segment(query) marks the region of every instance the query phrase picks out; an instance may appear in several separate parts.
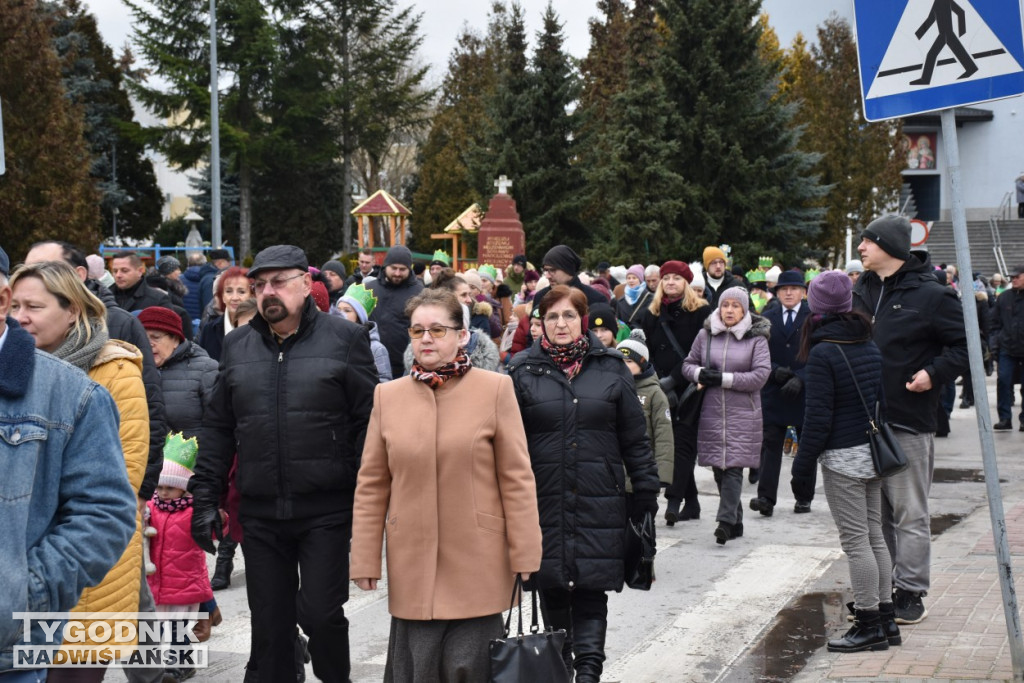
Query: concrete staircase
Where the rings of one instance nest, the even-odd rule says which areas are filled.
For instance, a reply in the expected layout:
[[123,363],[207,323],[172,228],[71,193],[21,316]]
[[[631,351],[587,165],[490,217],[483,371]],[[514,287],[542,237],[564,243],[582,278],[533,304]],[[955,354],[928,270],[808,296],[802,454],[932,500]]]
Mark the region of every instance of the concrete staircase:
[[[987,278],[998,270],[995,254],[993,250],[993,238],[988,221],[969,221],[967,226],[971,258],[973,270],[981,273]],[[936,221],[933,225],[926,244],[933,264],[956,264],[956,252],[953,233],[952,223],[948,221]],[[1002,245],[1003,257],[1008,268],[1024,263],[1024,220],[998,220],[999,233]]]

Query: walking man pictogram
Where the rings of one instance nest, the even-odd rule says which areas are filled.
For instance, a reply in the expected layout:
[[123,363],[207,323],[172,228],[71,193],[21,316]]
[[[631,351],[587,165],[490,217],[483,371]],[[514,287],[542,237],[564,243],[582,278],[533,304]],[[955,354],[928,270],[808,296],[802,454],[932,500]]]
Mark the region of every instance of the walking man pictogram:
[[[938,35],[929,51],[920,77],[910,82],[911,85],[926,85],[930,83],[936,62],[943,47],[948,46],[965,70],[958,79],[965,79],[977,72],[978,68],[971,55],[958,39],[966,33],[966,16],[964,10],[953,0],[935,0],[928,16],[916,33],[917,39],[921,40],[932,24],[936,24]],[[953,31],[953,13],[958,17],[958,31]]]

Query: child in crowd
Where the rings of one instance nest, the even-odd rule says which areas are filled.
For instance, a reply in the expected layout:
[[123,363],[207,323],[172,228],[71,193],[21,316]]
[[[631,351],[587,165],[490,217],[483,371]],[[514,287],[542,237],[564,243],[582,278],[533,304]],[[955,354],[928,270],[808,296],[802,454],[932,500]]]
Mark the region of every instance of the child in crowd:
[[332,309],[331,314],[343,316],[350,321],[368,327],[371,348],[379,376],[379,381],[383,383],[392,379],[392,371],[387,350],[381,342],[376,322],[368,321],[369,316],[376,306],[377,299],[373,292],[369,290],[361,284],[354,284],[348,288]]
[[649,361],[649,353],[644,332],[640,328],[632,331],[627,339],[620,342],[617,348],[623,356],[627,367],[633,375],[638,396],[645,416],[648,435],[658,469],[659,478],[663,488],[668,486],[673,480],[674,460],[674,439],[668,398],[661,387],[653,366]]
[[624,324],[619,322],[614,311],[610,305],[602,304],[596,304],[590,307],[588,318],[591,331],[595,334],[605,347],[615,348],[617,343],[626,339],[629,335],[630,328]]
[[[150,557],[157,570],[147,577],[157,612],[170,614],[198,612],[200,604],[213,598],[204,552],[193,540],[191,533],[193,499],[186,489],[193,472],[198,446],[195,438],[185,439],[179,432],[168,435],[164,450],[164,464],[154,496],[147,504],[150,512],[150,524],[157,532],[150,540]],[[194,676],[196,669],[189,667],[167,669],[164,680],[180,681]],[[174,645],[180,651],[189,645],[175,638]]]

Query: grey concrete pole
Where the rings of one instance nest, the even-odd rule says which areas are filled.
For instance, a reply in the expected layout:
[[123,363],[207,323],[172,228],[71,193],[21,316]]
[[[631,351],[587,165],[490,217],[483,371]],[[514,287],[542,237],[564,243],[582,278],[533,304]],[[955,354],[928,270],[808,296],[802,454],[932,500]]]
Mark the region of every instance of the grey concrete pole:
[[220,247],[222,243],[221,222],[221,191],[219,129],[219,104],[217,54],[216,0],[210,0],[210,80],[211,102],[211,152],[210,156],[211,172],[210,176],[211,186],[211,246]]
[[[971,372],[988,500],[1011,656],[1015,681],[1024,681],[1024,649],[1005,521],[982,356],[980,333],[977,315],[977,305],[971,286],[962,298]],[[958,268],[962,278],[973,284],[973,271],[970,257],[954,109],[941,110],[943,139],[952,190],[952,216]]]

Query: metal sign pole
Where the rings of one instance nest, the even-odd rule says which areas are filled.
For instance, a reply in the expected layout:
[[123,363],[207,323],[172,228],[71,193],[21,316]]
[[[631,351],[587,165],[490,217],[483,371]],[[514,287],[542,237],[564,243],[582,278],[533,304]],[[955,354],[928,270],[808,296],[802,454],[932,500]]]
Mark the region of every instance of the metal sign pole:
[[0,106],[0,175],[4,175],[6,170],[5,165],[4,134],[3,133],[2,105]]
[[[1014,677],[1014,681],[1024,681],[1024,649],[1002,501],[982,355],[976,300],[973,295],[973,287],[969,287],[962,298],[972,381],[990,514],[994,540]],[[940,112],[944,145],[952,190],[953,229],[961,281],[973,282],[973,273],[970,256],[954,109],[945,109]]]

